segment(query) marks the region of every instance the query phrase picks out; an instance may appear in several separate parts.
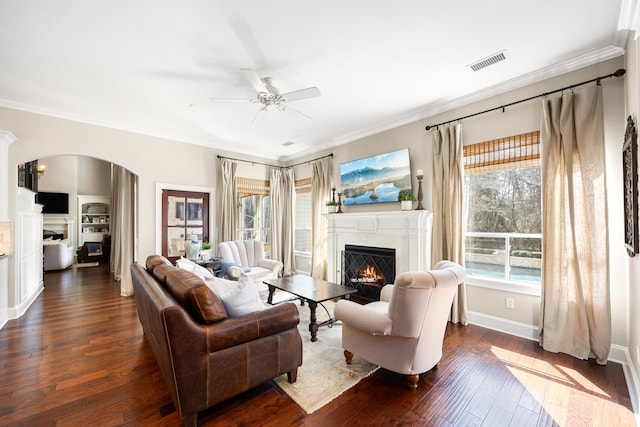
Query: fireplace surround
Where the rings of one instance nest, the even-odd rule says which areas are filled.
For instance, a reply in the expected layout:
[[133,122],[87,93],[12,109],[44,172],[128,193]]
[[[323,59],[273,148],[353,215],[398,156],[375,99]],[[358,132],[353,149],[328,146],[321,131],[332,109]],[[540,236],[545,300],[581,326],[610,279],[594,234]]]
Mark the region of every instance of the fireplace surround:
[[326,214],[328,246],[327,263],[327,280],[336,283],[343,283],[342,260],[342,253],[347,245],[353,245],[386,248],[391,248],[395,250],[396,268],[396,274],[407,271],[425,271],[430,269],[431,263],[431,232],[432,216],[431,212],[425,210],[415,211],[392,211],[330,214]]

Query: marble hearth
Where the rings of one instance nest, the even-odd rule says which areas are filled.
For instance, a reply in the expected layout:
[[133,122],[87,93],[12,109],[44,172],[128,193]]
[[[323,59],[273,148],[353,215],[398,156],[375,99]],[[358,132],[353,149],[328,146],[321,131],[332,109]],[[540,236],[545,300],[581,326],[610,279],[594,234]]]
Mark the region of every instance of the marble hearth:
[[328,226],[328,256],[327,279],[335,283],[341,283],[342,279],[341,264],[341,255],[346,244],[396,249],[396,270],[397,274],[407,271],[424,271],[430,269],[431,261],[431,236],[432,216],[431,212],[425,210],[394,211],[330,214],[326,215]]

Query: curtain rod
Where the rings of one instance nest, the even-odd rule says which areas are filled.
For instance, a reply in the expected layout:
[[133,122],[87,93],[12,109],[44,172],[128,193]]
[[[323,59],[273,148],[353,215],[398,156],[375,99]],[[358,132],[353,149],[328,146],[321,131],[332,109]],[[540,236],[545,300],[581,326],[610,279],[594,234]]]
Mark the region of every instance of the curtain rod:
[[272,167],[282,169],[286,168],[290,168],[304,164],[308,164],[308,163],[328,157],[333,157],[333,153],[323,156],[314,159],[299,163],[289,166],[278,166],[260,162],[241,159],[228,157],[219,155],[216,157],[221,160],[224,159],[249,163]]
[[425,128],[427,131],[435,127],[436,128],[441,125],[447,124],[497,110],[502,109],[504,113],[505,108],[521,103],[567,90],[576,88],[576,87],[596,81],[599,86],[601,80],[612,77],[620,77],[624,75],[626,71],[625,69],[619,69],[611,74],[592,79],[551,91],[507,104],[462,117],[443,122],[435,125],[427,125]]
[[330,154],[313,159],[303,162],[301,162],[287,167],[294,167],[299,166],[304,164],[308,164],[314,161],[320,160],[329,157],[333,157],[333,153],[330,153]]

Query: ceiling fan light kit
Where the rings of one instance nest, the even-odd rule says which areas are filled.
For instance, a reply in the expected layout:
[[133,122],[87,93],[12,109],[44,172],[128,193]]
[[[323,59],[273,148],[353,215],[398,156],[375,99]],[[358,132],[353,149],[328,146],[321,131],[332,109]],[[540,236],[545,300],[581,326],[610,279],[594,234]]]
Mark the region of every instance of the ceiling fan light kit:
[[[245,68],[240,70],[242,74],[256,92],[256,97],[248,100],[250,102],[261,106],[251,123],[255,124],[261,112],[266,111],[272,106],[277,110],[295,118],[310,121],[311,117],[287,105],[289,103],[320,96],[321,92],[316,86],[289,92],[281,95],[279,91],[273,84],[271,77],[260,77],[255,70]],[[248,99],[229,98],[210,98],[215,101],[220,100],[241,100],[245,101]]]

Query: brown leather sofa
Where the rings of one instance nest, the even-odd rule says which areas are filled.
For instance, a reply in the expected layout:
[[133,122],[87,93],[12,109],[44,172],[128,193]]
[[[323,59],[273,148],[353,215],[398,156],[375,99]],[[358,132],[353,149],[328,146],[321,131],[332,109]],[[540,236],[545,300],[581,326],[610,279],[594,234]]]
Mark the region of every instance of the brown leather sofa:
[[281,304],[239,317],[229,318],[222,303],[198,275],[173,266],[167,259],[158,255],[152,255],[146,259],[146,268],[136,263],[131,268],[137,312],[147,340],[155,356],[176,408],[185,426],[196,426],[198,412],[283,374],[287,374],[289,382],[295,382],[298,367],[302,364],[302,341],[298,330],[299,316],[296,306],[290,303]]

